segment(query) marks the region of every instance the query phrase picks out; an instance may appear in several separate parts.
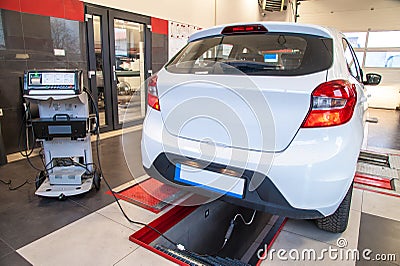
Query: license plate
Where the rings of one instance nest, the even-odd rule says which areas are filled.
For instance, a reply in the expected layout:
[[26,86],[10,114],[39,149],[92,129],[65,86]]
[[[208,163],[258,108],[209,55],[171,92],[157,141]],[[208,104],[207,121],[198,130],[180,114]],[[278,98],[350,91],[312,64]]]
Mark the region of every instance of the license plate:
[[245,180],[241,178],[230,176],[219,173],[209,171],[192,167],[185,165],[180,164],[176,164],[175,175],[175,180],[183,183],[195,186],[215,192],[228,195],[234,197],[239,198],[243,198],[243,193],[245,184]]

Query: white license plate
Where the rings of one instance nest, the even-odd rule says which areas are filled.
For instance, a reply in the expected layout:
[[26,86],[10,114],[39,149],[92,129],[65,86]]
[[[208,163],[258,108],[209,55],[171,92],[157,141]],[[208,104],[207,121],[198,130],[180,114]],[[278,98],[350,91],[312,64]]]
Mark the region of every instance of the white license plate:
[[242,178],[234,177],[222,174],[192,167],[185,165],[180,164],[176,164],[175,175],[175,180],[183,183],[188,184],[212,191],[238,198],[243,198],[243,193],[245,184],[245,180]]

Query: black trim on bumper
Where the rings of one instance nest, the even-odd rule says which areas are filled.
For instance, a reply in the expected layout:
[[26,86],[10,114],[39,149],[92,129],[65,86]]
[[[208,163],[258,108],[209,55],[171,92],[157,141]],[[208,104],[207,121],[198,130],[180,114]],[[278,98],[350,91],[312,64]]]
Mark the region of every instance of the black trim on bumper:
[[[220,199],[241,206],[283,216],[290,218],[301,219],[313,219],[325,217],[318,210],[307,210],[295,208],[291,206],[270,179],[260,173],[249,170],[241,170],[215,163],[204,162],[197,159],[190,158],[172,154],[161,153],[156,159],[150,168],[143,167],[148,175],[164,183],[171,185],[178,184],[187,187],[187,190],[199,194],[210,197],[215,196],[217,193],[185,184],[178,181],[174,180],[175,174],[175,165],[186,161],[193,161],[200,165],[203,169],[215,172],[220,172],[221,169],[230,169],[242,173],[240,177],[245,179],[245,191],[242,199],[231,197],[227,195],[223,195]],[[255,191],[249,191],[248,186],[250,179],[253,175],[263,178],[261,185]]]

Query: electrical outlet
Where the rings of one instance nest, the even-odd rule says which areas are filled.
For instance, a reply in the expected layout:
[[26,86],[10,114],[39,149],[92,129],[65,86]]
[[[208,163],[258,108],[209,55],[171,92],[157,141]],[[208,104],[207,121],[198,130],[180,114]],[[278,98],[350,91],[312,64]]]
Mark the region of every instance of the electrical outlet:
[[0,110],[0,116],[3,116],[3,111],[1,107]]

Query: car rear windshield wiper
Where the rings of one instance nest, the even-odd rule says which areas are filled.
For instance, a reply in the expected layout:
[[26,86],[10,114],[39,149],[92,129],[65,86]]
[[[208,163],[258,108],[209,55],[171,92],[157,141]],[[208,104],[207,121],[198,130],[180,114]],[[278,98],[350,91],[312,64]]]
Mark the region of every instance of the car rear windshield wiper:
[[276,70],[282,68],[278,65],[276,65],[266,64],[262,62],[246,61],[228,61],[222,63],[240,69],[245,69],[252,70],[250,69],[259,70]]

